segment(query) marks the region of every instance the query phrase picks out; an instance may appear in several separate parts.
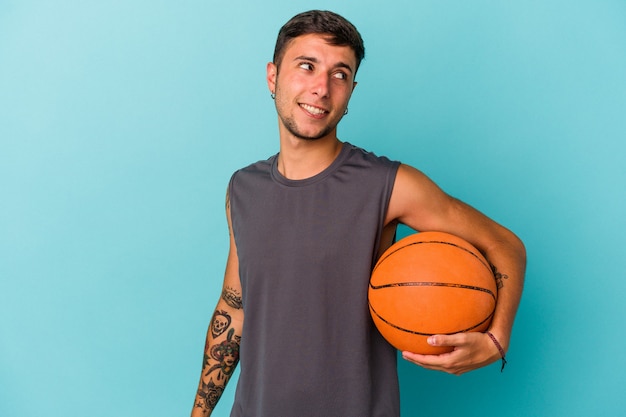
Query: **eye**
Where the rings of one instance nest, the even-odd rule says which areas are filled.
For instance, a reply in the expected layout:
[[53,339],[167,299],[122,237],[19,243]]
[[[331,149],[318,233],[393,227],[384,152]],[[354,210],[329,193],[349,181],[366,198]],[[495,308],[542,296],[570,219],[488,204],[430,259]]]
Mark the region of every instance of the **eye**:
[[313,70],[313,65],[311,63],[305,62],[303,62],[299,64],[299,68],[305,69],[305,70],[309,71]]
[[334,72],[333,77],[337,79],[344,80],[348,79],[348,75],[344,72],[343,71],[339,71],[335,73]]

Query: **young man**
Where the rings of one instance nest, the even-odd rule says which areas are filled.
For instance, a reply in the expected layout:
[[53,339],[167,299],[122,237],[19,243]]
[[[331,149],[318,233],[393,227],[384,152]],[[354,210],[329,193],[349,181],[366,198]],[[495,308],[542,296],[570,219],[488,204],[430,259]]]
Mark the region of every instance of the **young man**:
[[354,78],[365,52],[360,35],[348,21],[331,12],[312,11],[295,16],[280,30],[272,63],[267,64],[267,82],[278,112],[280,152],[269,160],[258,162],[234,173],[229,185],[226,206],[230,235],[230,247],[223,287],[207,336],[203,369],[191,416],[209,416],[241,357],[241,370],[231,416],[398,416],[400,409],[395,350],[376,332],[367,309],[367,289],[370,272],[378,256],[391,244],[398,222],[420,231],[435,230],[454,234],[474,243],[497,268],[497,276],[508,278],[499,290],[496,310],[489,332],[431,336],[429,344],[455,347],[453,352],[440,355],[419,355],[403,351],[403,358],[425,368],[461,374],[499,360],[508,347],[513,321],[522,291],[526,255],[522,242],[510,231],[442,191],[419,170],[377,156],[337,139],[337,125],[345,113],[356,83]]

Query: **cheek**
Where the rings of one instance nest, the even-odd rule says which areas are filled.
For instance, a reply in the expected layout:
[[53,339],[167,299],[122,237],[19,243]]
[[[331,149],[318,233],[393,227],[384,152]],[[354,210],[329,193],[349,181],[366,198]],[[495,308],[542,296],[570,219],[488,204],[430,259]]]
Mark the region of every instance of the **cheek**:
[[294,71],[295,72],[283,73],[277,78],[277,89],[281,90],[285,93],[292,95],[298,95],[307,92],[311,87],[311,78],[305,74]]
[[335,81],[330,83],[331,89],[334,96],[343,101],[348,102],[351,97],[353,89],[351,86],[351,84],[341,80],[333,80]]
[[351,96],[351,92],[344,89],[337,89],[337,91],[333,91],[333,95],[335,99],[335,103],[336,107],[340,108],[344,108],[348,106]]

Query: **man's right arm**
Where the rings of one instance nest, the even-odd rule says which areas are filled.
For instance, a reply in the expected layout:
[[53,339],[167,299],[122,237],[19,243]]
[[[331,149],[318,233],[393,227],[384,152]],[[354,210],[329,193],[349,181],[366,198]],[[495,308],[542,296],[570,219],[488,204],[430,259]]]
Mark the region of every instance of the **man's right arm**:
[[222,293],[214,312],[207,332],[201,376],[192,411],[191,417],[206,417],[211,415],[237,365],[239,357],[239,350],[244,318],[237,252],[232,231],[232,225],[230,215],[230,202],[227,194],[226,208],[230,239],[230,246],[224,279]]

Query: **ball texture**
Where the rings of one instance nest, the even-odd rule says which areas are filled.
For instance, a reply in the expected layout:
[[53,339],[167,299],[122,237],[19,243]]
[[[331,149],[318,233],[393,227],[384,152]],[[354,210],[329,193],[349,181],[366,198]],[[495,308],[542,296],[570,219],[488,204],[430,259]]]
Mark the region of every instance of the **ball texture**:
[[376,326],[384,338],[398,350],[424,354],[438,354],[451,351],[453,347],[434,347],[427,344],[427,337],[436,334],[453,334],[461,332],[481,332],[488,329],[495,309],[497,296],[497,285],[490,265],[481,253],[472,245],[459,237],[444,232],[421,232],[405,237],[388,248],[378,260],[371,275],[368,293],[370,313]]

